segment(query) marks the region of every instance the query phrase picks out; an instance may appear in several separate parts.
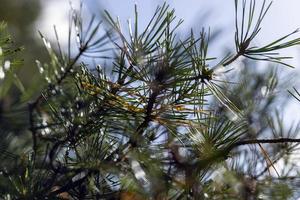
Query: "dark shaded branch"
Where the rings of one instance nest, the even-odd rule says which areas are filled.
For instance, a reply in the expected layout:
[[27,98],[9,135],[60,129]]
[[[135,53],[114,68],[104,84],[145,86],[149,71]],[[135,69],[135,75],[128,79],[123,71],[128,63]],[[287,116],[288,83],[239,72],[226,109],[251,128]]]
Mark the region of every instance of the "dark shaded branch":
[[186,78],[178,79],[170,83],[167,84],[170,85],[171,85],[175,83],[176,82],[181,82],[190,81],[205,80],[209,80],[209,78],[205,75],[200,74],[200,75],[195,76]]
[[237,54],[227,61],[223,63],[223,66],[226,66],[232,63],[239,58],[242,54],[241,53],[237,53]]
[[149,100],[146,108],[146,112],[145,115],[144,120],[139,126],[137,129],[137,134],[140,135],[142,134],[145,128],[147,128],[148,125],[151,120],[151,116],[154,105],[154,104],[159,93],[158,91],[155,91],[150,95]]
[[74,188],[79,186],[84,183],[91,174],[89,172],[87,175],[82,178],[75,181],[70,180],[69,182],[60,188],[51,192],[49,196],[50,197],[54,197],[64,192],[67,192]]
[[232,148],[233,148],[244,145],[255,144],[268,144],[285,143],[300,143],[300,138],[277,138],[273,139],[256,139],[240,141],[233,144]]
[[226,157],[230,152],[233,149],[240,146],[254,144],[271,144],[288,143],[300,143],[300,138],[295,139],[291,138],[276,138],[274,139],[255,139],[239,141],[232,144],[228,147],[226,149],[222,150],[222,154],[220,151],[220,155]]
[[[32,132],[33,146],[34,155],[37,149],[37,130],[34,125],[34,111],[40,102],[43,98],[43,92],[41,92],[41,94],[33,101],[29,103],[28,102],[29,118],[29,122],[30,128],[28,129]],[[56,84],[54,85],[50,83],[47,87],[46,92],[47,93],[52,90],[55,85],[56,85],[60,85],[61,83],[67,76],[72,70],[74,66],[77,62],[85,50],[86,50],[87,46],[85,45],[86,46],[82,47],[77,55],[68,66],[65,71],[62,75],[56,82]]]

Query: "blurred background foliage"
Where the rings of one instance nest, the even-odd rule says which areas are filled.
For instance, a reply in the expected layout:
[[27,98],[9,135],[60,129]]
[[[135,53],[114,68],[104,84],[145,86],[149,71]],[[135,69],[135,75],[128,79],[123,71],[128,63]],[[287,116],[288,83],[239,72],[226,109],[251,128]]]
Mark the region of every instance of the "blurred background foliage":
[[[34,65],[36,59],[38,58],[43,61],[46,61],[47,57],[46,51],[41,49],[43,47],[38,38],[37,29],[35,25],[42,11],[42,6],[40,0],[28,0],[24,1],[12,0],[1,0],[0,15],[0,20],[5,21],[8,25],[8,30],[14,38],[14,45],[25,48],[22,54],[22,58],[24,61],[22,68],[19,73],[22,74],[21,79],[25,85],[31,85],[34,81],[38,79],[37,73],[37,69]],[[38,80],[36,84],[38,86]]]
[[19,48],[21,52],[16,52],[13,54],[3,56],[3,63],[6,61],[14,62],[10,59],[17,59],[19,63],[15,66],[11,65],[14,71],[12,73],[18,80],[21,83],[24,90],[21,90],[17,84],[10,84],[10,87],[2,81],[1,84],[1,88],[7,92],[0,96],[0,117],[1,149],[6,150],[20,154],[22,153],[26,153],[31,143],[28,128],[28,121],[27,102],[34,94],[38,94],[41,80],[38,74],[38,70],[35,65],[35,59],[47,60],[47,56],[46,51],[41,50],[44,46],[38,41],[36,32],[35,23],[39,16],[41,11],[41,2],[37,0],[20,1],[16,0],[1,0],[0,13],[0,20],[7,24],[6,30],[3,30],[1,34],[2,38],[9,38],[9,42],[7,44],[7,51],[14,51]]

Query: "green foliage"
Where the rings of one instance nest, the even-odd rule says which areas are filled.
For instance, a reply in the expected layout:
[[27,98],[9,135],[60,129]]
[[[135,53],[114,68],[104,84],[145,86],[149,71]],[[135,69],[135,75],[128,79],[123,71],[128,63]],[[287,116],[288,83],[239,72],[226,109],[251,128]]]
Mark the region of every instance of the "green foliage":
[[17,68],[21,63],[21,61],[19,60],[14,59],[14,55],[18,52],[23,48],[15,48],[10,44],[12,43],[11,39],[5,32],[6,25],[4,22],[0,22],[0,67],[1,65],[0,72],[0,78],[3,83],[1,84],[0,91],[0,98],[2,98],[6,96],[9,90],[13,83],[22,92],[24,92],[24,87],[18,78],[17,79],[16,72]]
[[[0,166],[10,166],[9,164],[17,158],[16,154],[12,153],[12,149],[9,148],[11,139],[13,138],[13,132],[17,132],[21,129],[24,129],[24,120],[18,111],[20,106],[18,100],[14,100],[10,98],[11,95],[15,95],[24,93],[25,89],[23,85],[16,74],[21,66],[22,62],[17,56],[18,52],[23,49],[14,47],[13,43],[10,37],[6,31],[6,25],[4,22],[0,22],[0,122],[0,133],[1,137],[0,148],[1,149],[0,158],[3,159]],[[11,105],[14,105],[14,109],[10,109]],[[18,113],[18,115],[15,114]]]
[[[136,5],[133,24],[128,20],[127,32],[123,29],[120,21],[105,11],[109,28],[97,22],[94,15],[86,25],[80,17],[80,11],[71,10],[68,44],[66,52],[61,47],[56,29],[57,47],[53,46],[41,32],[40,35],[51,60],[47,63],[36,61],[40,76],[45,80],[40,84],[43,88],[37,96],[30,96],[31,92],[23,88],[15,76],[9,76],[6,70],[2,86],[8,92],[7,84],[14,83],[24,95],[20,103],[28,121],[21,128],[30,129],[22,134],[31,134],[31,146],[22,145],[25,152],[13,154],[1,147],[4,162],[0,166],[0,196],[4,199],[252,199],[276,196],[280,199],[287,199],[293,195],[290,184],[278,182],[271,184],[267,181],[280,177],[288,179],[292,173],[299,173],[291,161],[291,154],[295,151],[300,140],[296,138],[300,126],[291,126],[287,131],[283,126],[283,121],[274,108],[279,102],[276,90],[282,86],[276,70],[271,70],[261,73],[247,66],[259,60],[288,65],[285,61],[288,57],[280,57],[276,51],[300,44],[299,39],[287,40],[290,34],[262,47],[251,46],[253,41],[258,35],[262,21],[270,7],[263,1],[258,13],[255,1],[242,1],[242,17],[239,17],[238,1],[236,0],[236,32],[235,36],[236,52],[220,59],[209,56],[210,32],[203,29],[198,37],[193,31],[184,39],[177,37],[177,29],[183,21],[175,18],[175,12],[166,3],[158,7],[146,27],[142,30],[139,25],[139,13]],[[241,55],[250,60],[244,61],[245,67],[240,67],[240,71],[229,69],[230,64],[236,61]],[[1,45],[3,50],[0,65],[5,62],[10,51],[4,35]],[[280,161],[284,162],[286,169],[279,171],[275,165]],[[7,165],[7,161],[12,154],[14,161]],[[24,107],[24,101],[29,98],[28,107]],[[275,170],[276,175],[267,174],[270,170]],[[219,64],[214,67],[212,60],[216,60]],[[12,67],[17,62],[11,60]],[[8,138],[7,146],[12,143]]]

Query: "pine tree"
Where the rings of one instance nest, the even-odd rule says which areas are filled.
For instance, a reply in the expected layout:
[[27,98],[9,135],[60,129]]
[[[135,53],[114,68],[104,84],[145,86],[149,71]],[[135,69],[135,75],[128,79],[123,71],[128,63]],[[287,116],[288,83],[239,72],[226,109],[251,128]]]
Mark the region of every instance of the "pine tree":
[[[297,30],[264,46],[256,46],[252,43],[259,35],[262,22],[271,5],[264,1],[258,5],[255,0],[241,1],[235,0],[235,52],[221,59],[212,57],[208,52],[210,41],[210,31],[203,29],[199,35],[192,31],[185,39],[179,38],[176,34],[182,20],[176,20],[175,11],[165,3],[158,7],[144,30],[139,27],[139,13],[136,5],[134,22],[128,21],[127,29],[106,10],[107,28],[93,16],[85,25],[80,15],[81,11],[71,9],[68,45],[66,52],[61,46],[58,35],[55,28],[57,43],[52,43],[40,32],[42,40],[49,54],[50,62],[45,64],[36,59],[36,64],[44,80],[41,84],[44,89],[36,96],[30,95],[15,74],[16,66],[21,64],[16,59],[14,47],[9,44],[10,39],[4,33],[4,23],[0,27],[0,81],[1,101],[14,82],[22,95],[16,106],[16,110],[0,111],[1,133],[0,195],[2,199],[263,199],[267,198],[286,199],[293,197],[292,175],[299,172],[291,163],[291,154],[297,150],[299,125],[285,128],[279,110],[274,110],[280,96],[276,91],[281,88],[286,89],[285,84],[280,78],[274,64],[292,67],[286,61],[289,57],[279,55],[278,50],[298,45],[300,38],[289,39],[299,32]],[[14,120],[19,116],[23,119],[15,128],[5,128],[5,119]],[[259,60],[271,64],[263,73],[257,71],[254,66]],[[230,67],[240,58],[244,58],[245,66],[235,70]],[[278,171],[275,164],[282,160],[287,167],[282,171]],[[19,130],[23,130],[21,139],[9,136]],[[299,100],[299,93],[295,87],[290,93]],[[16,138],[20,147],[12,146]]]

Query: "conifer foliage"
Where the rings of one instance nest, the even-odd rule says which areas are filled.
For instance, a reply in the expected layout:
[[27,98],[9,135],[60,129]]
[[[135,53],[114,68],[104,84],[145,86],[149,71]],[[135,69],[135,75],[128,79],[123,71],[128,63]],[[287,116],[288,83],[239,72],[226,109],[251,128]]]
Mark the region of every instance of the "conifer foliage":
[[[185,39],[177,36],[178,28],[183,21],[176,18],[174,9],[165,3],[158,6],[148,24],[142,29],[139,25],[139,20],[142,16],[135,5],[134,20],[124,24],[105,10],[106,21],[102,23],[93,16],[88,20],[82,19],[80,10],[71,9],[68,45],[66,51],[60,44],[59,35],[54,27],[57,42],[51,42],[40,32],[41,39],[49,55],[50,63],[43,63],[37,59],[36,64],[43,79],[43,90],[33,92],[23,87],[14,70],[20,63],[12,58],[10,54],[16,51],[7,45],[10,39],[3,35],[4,25],[0,25],[1,36],[0,41],[0,113],[1,127],[5,126],[3,119],[9,119],[1,107],[9,88],[19,89],[18,112],[10,111],[13,117],[20,116],[22,123],[17,124],[18,129],[1,129],[0,156],[0,195],[2,199],[254,199],[274,196],[280,199],[286,199],[293,196],[293,184],[281,181],[298,172],[290,162],[290,155],[295,151],[300,140],[296,138],[300,126],[284,128],[279,112],[272,110],[278,96],[276,92],[281,83],[274,67],[263,75],[251,70],[247,64],[252,65],[260,61],[291,67],[286,61],[289,57],[280,55],[277,51],[300,44],[300,38],[295,38],[298,30],[284,36],[268,44],[257,46],[252,42],[259,36],[262,23],[272,4],[265,1],[245,0],[241,1],[235,0],[235,51],[223,58],[216,58],[209,54],[210,31],[204,29],[197,35],[193,30]],[[12,148],[13,138],[21,135],[29,135],[30,145],[23,141],[23,152],[18,153]],[[240,58],[244,58],[246,66],[236,70],[230,66]],[[285,171],[277,170],[276,163],[281,160],[287,166]],[[290,93],[299,100],[298,92],[295,87]],[[239,77],[230,81],[224,75]]]

